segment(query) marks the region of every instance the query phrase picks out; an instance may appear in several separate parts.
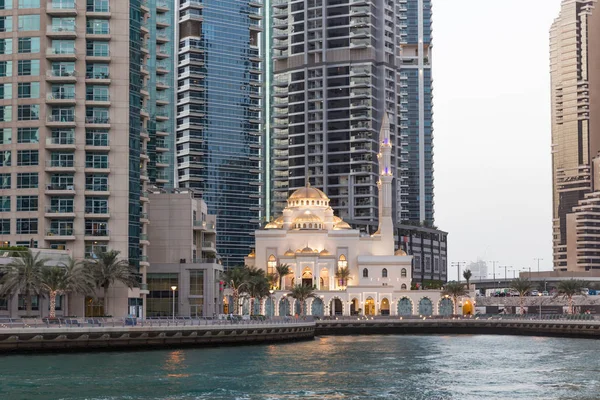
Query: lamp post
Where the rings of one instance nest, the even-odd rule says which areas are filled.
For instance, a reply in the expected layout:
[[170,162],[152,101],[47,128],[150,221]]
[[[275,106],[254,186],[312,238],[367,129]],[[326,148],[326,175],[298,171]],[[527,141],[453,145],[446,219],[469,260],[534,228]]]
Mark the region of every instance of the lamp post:
[[533,259],[537,261],[537,271],[539,275],[540,269],[539,262],[544,259],[542,258],[535,258]]
[[[269,291],[269,300],[271,300],[273,316],[274,316],[275,312],[274,311],[274,303],[272,299],[272,294],[273,296],[274,291],[275,290],[271,289]],[[266,305],[265,303],[265,314],[267,314]],[[271,317],[270,315],[267,316]]]
[[172,319],[174,322],[175,318],[175,291],[177,290],[177,286],[175,285],[171,286],[171,288],[173,293],[173,297],[172,312]]
[[540,298],[539,311],[539,319],[543,318],[541,317],[542,313],[541,314],[542,306],[542,297],[541,299],[542,293],[538,293],[538,297]]
[[496,283],[495,266],[498,261],[488,261],[491,262],[493,265],[493,278],[495,286],[496,286],[497,288]]

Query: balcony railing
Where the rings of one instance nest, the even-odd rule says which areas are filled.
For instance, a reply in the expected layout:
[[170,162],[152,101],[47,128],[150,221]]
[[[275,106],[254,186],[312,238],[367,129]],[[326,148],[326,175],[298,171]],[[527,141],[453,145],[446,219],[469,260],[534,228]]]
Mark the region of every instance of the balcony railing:
[[86,229],[85,231],[85,235],[88,236],[102,237],[106,237],[109,236],[109,230],[107,229]]
[[108,206],[102,206],[98,207],[85,207],[85,213],[88,214],[108,214],[109,212],[109,210]]
[[76,26],[74,25],[52,25],[54,26],[49,26],[47,30],[49,34],[50,33],[63,32],[68,32],[75,33],[76,31]]
[[91,117],[86,117],[85,121],[89,124],[109,124],[110,122],[110,118],[108,117],[99,117],[93,116]]
[[89,72],[87,73],[86,74],[86,79],[108,79],[110,78],[110,74],[107,72]]
[[75,98],[75,93],[64,93],[60,92],[58,93],[48,93],[47,95],[47,99],[50,100],[74,100]]
[[46,142],[47,144],[56,145],[71,145],[75,144],[75,137],[73,136],[62,136],[58,137],[51,137],[47,138]]
[[76,50],[73,46],[73,48],[48,48],[47,50],[47,54],[50,55],[74,55],[76,54]]
[[47,190],[54,191],[74,191],[75,189],[75,185],[73,184],[48,184],[46,187]]
[[94,101],[105,102],[110,101],[110,96],[107,94],[103,95],[93,94],[89,94],[87,95],[86,96],[86,100],[89,101]]
[[109,191],[109,187],[108,184],[86,184],[85,189],[87,191],[101,192],[105,192]]
[[46,236],[71,236],[75,233],[74,232],[73,228],[54,228],[50,227],[46,232]]
[[62,168],[73,168],[74,166],[74,160],[48,160],[47,162],[47,166],[49,167]]
[[66,10],[75,9],[75,0],[52,0],[50,3],[50,9],[57,9]]
[[48,70],[47,72],[47,76],[50,77],[76,77],[76,71],[58,70]]
[[74,209],[73,205],[69,205],[71,206],[52,206],[46,209],[46,213],[54,214],[63,213],[74,213]]

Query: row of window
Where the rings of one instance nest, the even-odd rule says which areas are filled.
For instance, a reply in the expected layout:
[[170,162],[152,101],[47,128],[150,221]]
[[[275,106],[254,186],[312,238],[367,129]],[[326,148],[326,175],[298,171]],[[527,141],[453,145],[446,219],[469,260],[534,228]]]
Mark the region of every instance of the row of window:
[[[17,15],[17,31],[40,31],[40,14],[30,14],[28,15]],[[0,32],[13,32],[13,16],[0,16]]]
[[[22,37],[17,39],[18,46],[17,47],[17,52],[21,54],[34,53],[40,53],[40,37]],[[13,38],[5,38],[0,40],[0,55],[6,55],[13,54]]]
[[[28,299],[26,295],[18,295],[18,310],[27,310],[27,303]],[[31,309],[35,311],[39,311],[39,305],[40,303],[38,294],[31,297],[32,304],[31,305]],[[60,311],[62,310],[63,301],[64,295],[57,295],[56,297],[55,310]],[[0,297],[0,310],[4,311],[8,310],[8,302],[6,297]],[[48,303],[48,310],[50,306]]]
[[[50,182],[48,185],[48,189],[53,190],[74,190],[74,175],[57,173],[50,176]],[[98,191],[103,192],[108,191],[108,175],[104,174],[86,174],[86,183],[85,190],[92,191]],[[24,173],[17,173],[17,189],[25,189],[38,188],[39,180],[38,172],[26,172]],[[0,189],[12,189],[12,175],[9,173],[0,173]]]
[[[54,220],[50,222],[50,227],[46,233],[49,236],[70,236],[74,234],[74,220]],[[89,220],[85,220],[85,235],[90,236],[106,237],[109,233],[108,228],[108,222],[104,221]],[[16,234],[38,234],[38,218],[16,218]],[[11,234],[11,219],[0,219],[0,234],[7,235]]]
[[[8,10],[12,9],[14,4],[20,9],[40,8],[41,0],[0,0],[0,10]],[[110,0],[86,0],[86,10],[90,12],[108,12],[109,10]],[[52,0],[48,2],[48,7],[54,9],[75,9],[76,0]]]
[[[52,197],[50,200],[50,206],[47,212],[54,213],[71,213],[75,212],[74,205],[74,199],[71,197]],[[86,197],[85,202],[85,213],[92,214],[108,214],[108,198],[92,197]],[[21,195],[16,197],[17,211],[38,211],[38,195]],[[11,212],[11,196],[0,196],[0,212]]]
[[[40,105],[36,104],[30,104],[28,105],[21,105],[17,106],[17,121],[28,121],[39,120],[40,109]],[[13,106],[0,106],[0,122],[11,122],[13,118]]]
[[[381,277],[383,278],[387,278],[388,276],[388,270],[385,268],[383,268],[381,273]],[[407,276],[407,270],[406,268],[402,268],[401,271],[401,276],[402,278],[406,278]],[[367,268],[364,268],[363,271],[363,278],[368,278],[369,276],[369,272]]]
[[[72,153],[66,153],[54,152],[50,154],[50,159],[48,162],[48,167],[71,168],[75,167],[75,155]],[[105,169],[109,168],[109,161],[108,154],[104,153],[86,153],[85,162],[85,168],[98,168]],[[39,165],[39,154],[38,150],[17,150],[17,166],[35,166]],[[4,150],[0,152],[0,167],[12,166],[12,150]]]
[[[39,76],[40,72],[40,60],[33,59],[31,60],[17,60],[17,76]],[[13,74],[13,62],[10,60],[6,61],[0,61],[0,77],[11,77]]]
[[[19,82],[17,85],[17,98],[22,99],[37,99],[40,95],[40,82]],[[58,85],[52,85],[48,98],[51,99],[75,99],[75,84],[60,84]],[[86,100],[95,101],[109,101],[109,86],[105,85],[86,85]],[[8,100],[13,98],[13,87],[12,83],[0,84],[0,100]]]
[[[75,129],[53,128],[48,139],[49,144],[66,145],[75,143]],[[109,146],[109,132],[105,129],[86,129],[86,146]],[[39,128],[34,128],[28,127],[26,128],[17,128],[17,143],[24,144],[39,143]],[[11,144],[13,140],[12,135],[12,128],[0,128],[0,145]]]

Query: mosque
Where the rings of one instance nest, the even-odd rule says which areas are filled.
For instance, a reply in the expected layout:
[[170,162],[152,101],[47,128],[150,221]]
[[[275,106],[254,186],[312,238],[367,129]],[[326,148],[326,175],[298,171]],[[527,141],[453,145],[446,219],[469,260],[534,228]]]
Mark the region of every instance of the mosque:
[[[394,249],[394,233],[392,217],[392,180],[391,155],[392,147],[388,118],[384,116],[380,133],[379,172],[379,223],[377,233],[366,235],[355,229],[335,215],[329,204],[330,200],[324,192],[307,184],[293,193],[288,199],[283,215],[255,232],[255,249],[245,259],[246,265],[263,269],[268,273],[275,273],[277,264],[288,264],[292,273],[282,278],[270,297],[260,302],[260,312],[269,316],[295,315],[300,312],[300,303],[287,295],[293,286],[299,284],[316,287],[315,298],[308,299],[304,309],[306,314],[318,316],[355,315],[373,316],[380,315],[449,315],[453,313],[453,299],[442,296],[439,290],[411,290],[411,272],[412,258],[403,251]],[[336,272],[347,267],[350,275],[342,280]]]

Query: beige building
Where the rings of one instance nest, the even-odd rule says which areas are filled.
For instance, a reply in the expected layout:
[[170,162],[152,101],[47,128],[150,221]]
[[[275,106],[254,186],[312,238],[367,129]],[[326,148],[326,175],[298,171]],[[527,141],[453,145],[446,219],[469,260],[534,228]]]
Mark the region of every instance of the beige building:
[[600,132],[595,128],[593,119],[594,99],[599,95],[593,91],[598,85],[600,62],[597,52],[600,45],[600,36],[594,32],[598,33],[600,28],[600,14],[597,10],[597,0],[563,0],[559,17],[554,22],[550,30],[551,101],[552,107],[552,160],[553,182],[553,257],[555,270],[575,270],[592,267],[587,261],[575,254],[575,235],[567,228],[569,221],[575,219],[573,208],[593,190],[591,160],[600,151]]
[[176,190],[150,193],[148,209],[151,226],[149,233],[149,239],[152,244],[149,248],[149,265],[146,276],[148,288],[145,315],[149,317],[172,316],[174,308],[176,316],[188,316],[192,317],[211,316],[222,312],[222,300],[220,278],[223,268],[216,258],[216,216],[207,214],[207,204],[200,198],[195,198],[192,189]]

